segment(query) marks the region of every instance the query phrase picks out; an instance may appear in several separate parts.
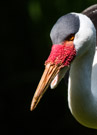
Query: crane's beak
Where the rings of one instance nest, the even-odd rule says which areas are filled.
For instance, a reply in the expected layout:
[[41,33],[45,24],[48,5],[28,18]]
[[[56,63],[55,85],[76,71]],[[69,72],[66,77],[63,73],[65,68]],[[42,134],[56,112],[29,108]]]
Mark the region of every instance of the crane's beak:
[[48,58],[45,62],[45,69],[40,81],[37,88],[33,98],[32,101],[30,110],[34,110],[37,105],[39,102],[45,91],[46,91],[50,84],[51,84],[51,88],[55,88],[65,74],[71,62],[74,58],[76,54],[76,51],[74,47],[73,42],[67,42],[61,45],[53,45],[52,48],[51,52]]
[[47,65],[46,63],[45,69],[42,76],[37,88],[32,100],[31,105],[30,111],[31,109],[31,111],[35,109],[41,98],[49,86],[52,81],[59,72],[60,70],[60,66],[58,65],[48,63]]

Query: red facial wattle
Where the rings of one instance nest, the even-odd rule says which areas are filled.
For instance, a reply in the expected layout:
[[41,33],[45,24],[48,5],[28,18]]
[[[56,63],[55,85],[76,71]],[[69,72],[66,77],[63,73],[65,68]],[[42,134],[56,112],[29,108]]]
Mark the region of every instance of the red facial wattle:
[[51,52],[48,58],[45,62],[45,64],[49,63],[57,65],[61,65],[59,66],[62,67],[70,65],[71,61],[73,60],[76,55],[76,51],[74,46],[73,43],[74,42],[65,42],[62,44],[56,44],[52,46]]

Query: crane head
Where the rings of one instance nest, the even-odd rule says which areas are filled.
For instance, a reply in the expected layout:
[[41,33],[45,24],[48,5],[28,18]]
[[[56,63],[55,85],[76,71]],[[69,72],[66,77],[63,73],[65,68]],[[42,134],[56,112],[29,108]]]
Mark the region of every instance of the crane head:
[[[70,13],[58,19],[58,20],[53,27],[50,34],[52,42],[52,48],[50,54],[48,58],[45,62],[45,69],[40,81],[37,88],[32,100],[31,107],[31,108],[29,109],[34,110],[43,95],[49,86],[50,85],[52,89],[56,87],[60,81],[64,76],[69,67],[74,59],[76,55],[81,55],[84,49],[83,48],[84,43],[90,41],[90,38],[93,37],[89,35],[88,32],[83,35],[82,31],[83,32],[85,28],[85,25],[87,28],[89,23],[85,23],[82,21],[85,19],[89,21],[90,20],[86,18],[79,14]],[[85,44],[84,48],[88,48],[86,44]],[[88,28],[88,30],[92,30],[90,29]],[[92,31],[88,31],[91,32],[92,35]],[[91,26],[91,21],[90,24]]]

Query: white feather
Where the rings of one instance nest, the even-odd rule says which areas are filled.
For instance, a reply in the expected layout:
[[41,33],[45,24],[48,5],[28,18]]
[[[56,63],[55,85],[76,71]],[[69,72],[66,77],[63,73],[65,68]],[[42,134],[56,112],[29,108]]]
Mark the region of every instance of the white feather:
[[[97,57],[97,53],[95,53],[95,49],[96,43],[96,31],[93,24],[89,18],[84,15],[79,14],[75,14],[79,16],[80,22],[80,28],[77,34],[76,34],[74,42],[76,50],[77,50],[77,56],[73,62],[71,66],[69,79],[68,94],[68,101],[71,112],[76,119],[83,125],[88,127],[97,129],[97,89],[97,85],[96,81],[92,81],[91,79],[97,79]],[[94,61],[93,63],[93,59],[94,57]],[[95,58],[94,55],[94,53],[95,54]],[[95,71],[96,69],[96,72],[93,71]],[[92,66],[93,64],[93,68]]]

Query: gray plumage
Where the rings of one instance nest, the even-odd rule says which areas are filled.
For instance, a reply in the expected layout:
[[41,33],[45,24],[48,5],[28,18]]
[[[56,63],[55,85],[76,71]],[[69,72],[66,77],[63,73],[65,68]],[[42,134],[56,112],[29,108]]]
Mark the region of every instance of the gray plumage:
[[58,20],[53,27],[50,34],[51,39],[53,43],[54,44],[58,44],[65,40],[66,38],[72,34],[74,34],[78,32],[80,25],[79,21],[79,17],[74,14],[69,14],[71,13],[68,14],[63,16],[58,19]]
[[[89,17],[92,21],[96,29],[96,36],[97,34],[97,4],[93,5],[89,7],[82,12],[82,14],[84,14]],[[97,39],[96,37],[96,41],[97,43]]]

